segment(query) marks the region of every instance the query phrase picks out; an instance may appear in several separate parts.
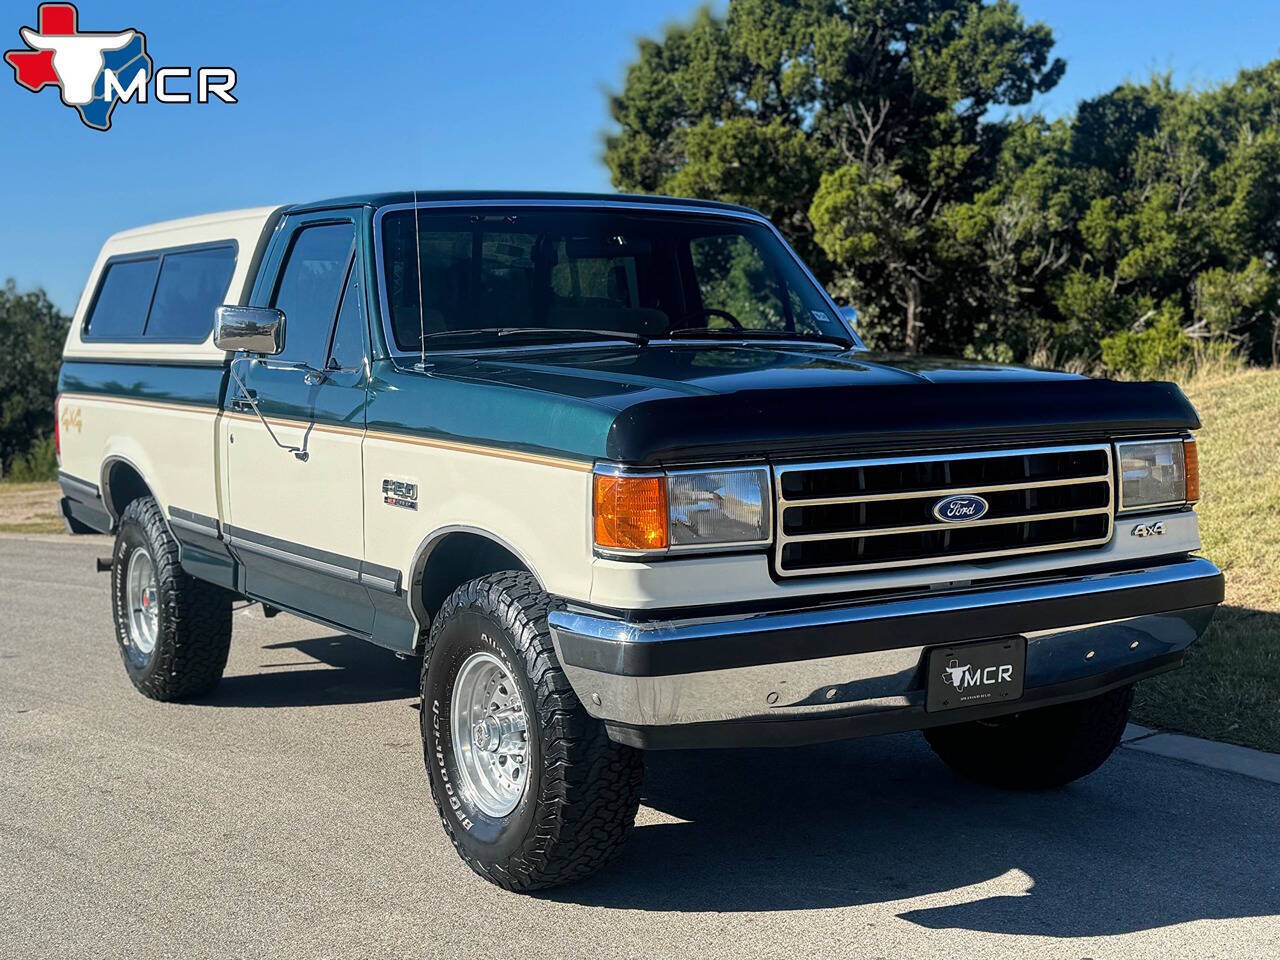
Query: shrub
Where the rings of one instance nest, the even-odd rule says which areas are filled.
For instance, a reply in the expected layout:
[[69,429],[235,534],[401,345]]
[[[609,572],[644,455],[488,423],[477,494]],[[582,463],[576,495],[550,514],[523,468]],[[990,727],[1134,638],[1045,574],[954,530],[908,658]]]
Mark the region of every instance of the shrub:
[[19,293],[13,280],[0,284],[0,464],[11,461],[26,453],[33,438],[52,434],[54,401],[62,348],[69,322],[53,305],[42,291]]
[[1152,324],[1141,330],[1127,330],[1102,339],[1101,344],[1102,362],[1107,371],[1114,375],[1139,379],[1157,379],[1189,364],[1195,353],[1193,340],[1184,332],[1173,310],[1161,310]]
[[55,480],[57,476],[56,444],[52,436],[38,438],[31,444],[26,453],[14,457],[11,461],[6,479],[12,482],[39,482]]

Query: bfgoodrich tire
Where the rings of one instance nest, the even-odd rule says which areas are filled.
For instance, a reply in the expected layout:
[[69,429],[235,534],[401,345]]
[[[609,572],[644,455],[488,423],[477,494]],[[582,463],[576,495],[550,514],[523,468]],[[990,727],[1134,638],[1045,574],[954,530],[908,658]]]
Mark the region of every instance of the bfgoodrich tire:
[[586,713],[556,660],[546,620],[551,602],[528,572],[502,572],[465,583],[448,598],[433,623],[423,661],[421,723],[425,762],[432,793],[446,832],[462,859],[480,876],[508,890],[527,891],[570,883],[596,872],[619,852],[634,823],[642,780],[641,753],[610,741],[602,723]]
[[187,575],[179,565],[179,547],[169,530],[158,504],[150,496],[133,500],[121,514],[113,555],[112,574],[113,613],[116,636],[126,671],[134,686],[148,698],[165,701],[194,697],[211,691],[221,678],[228,657],[232,628],[232,595],[221,588]]
[[937,755],[960,775],[984,784],[1017,789],[1044,789],[1062,786],[1093,772],[1107,760],[1121,741],[1133,697],[1133,686],[1127,686],[1090,699],[1036,709],[996,719],[927,729],[924,736]]

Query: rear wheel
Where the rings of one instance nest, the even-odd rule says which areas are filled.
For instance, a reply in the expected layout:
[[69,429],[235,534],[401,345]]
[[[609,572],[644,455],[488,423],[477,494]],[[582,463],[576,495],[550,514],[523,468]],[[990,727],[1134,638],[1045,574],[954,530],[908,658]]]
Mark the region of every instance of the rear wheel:
[[924,736],[937,755],[956,772],[978,782],[1007,788],[1040,789],[1059,787],[1092,773],[1106,761],[1121,741],[1134,693],[1131,685],[1085,700],[1035,709],[995,719],[925,729]]
[[135,687],[149,698],[165,701],[196,696],[207,692],[218,684],[227,661],[232,629],[232,595],[218,587],[187,575],[179,565],[179,547],[169,530],[158,504],[149,496],[132,501],[121,515],[113,556],[112,575],[113,612],[117,639],[125,668]]
[[421,724],[425,762],[434,799],[447,834],[464,861],[478,874],[503,888],[524,891],[560,885],[593,874],[618,853],[630,831],[638,806],[642,775],[641,753],[610,741],[602,723],[586,713],[557,662],[546,621],[551,601],[528,572],[503,572],[474,580],[458,588],[446,601],[432,625],[423,664]]

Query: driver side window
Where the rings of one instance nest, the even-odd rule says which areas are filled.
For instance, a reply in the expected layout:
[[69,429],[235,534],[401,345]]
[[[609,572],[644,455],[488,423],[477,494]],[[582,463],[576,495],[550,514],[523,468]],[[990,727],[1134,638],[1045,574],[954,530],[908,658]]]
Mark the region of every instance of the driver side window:
[[304,227],[294,235],[272,302],[285,316],[285,347],[280,356],[282,360],[305,363],[314,368],[321,368],[326,364],[331,330],[354,250],[355,228],[349,221]]

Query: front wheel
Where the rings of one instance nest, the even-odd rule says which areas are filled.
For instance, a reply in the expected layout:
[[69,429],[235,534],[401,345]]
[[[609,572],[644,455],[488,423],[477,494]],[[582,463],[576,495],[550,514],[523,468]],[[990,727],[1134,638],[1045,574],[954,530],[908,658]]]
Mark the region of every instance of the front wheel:
[[983,784],[1016,789],[1044,789],[1062,786],[1093,772],[1107,760],[1121,741],[1133,698],[1132,684],[1086,700],[1035,709],[988,721],[977,721],[926,729],[923,734],[935,753],[957,773]]
[[423,662],[421,720],[425,764],[434,799],[447,834],[463,860],[480,876],[506,889],[524,891],[560,885],[591,875],[616,855],[631,830],[638,806],[643,769],[639,751],[611,742],[602,723],[586,713],[557,662],[546,621],[551,602],[528,572],[503,572],[474,580],[458,588],[446,601],[432,625]]

